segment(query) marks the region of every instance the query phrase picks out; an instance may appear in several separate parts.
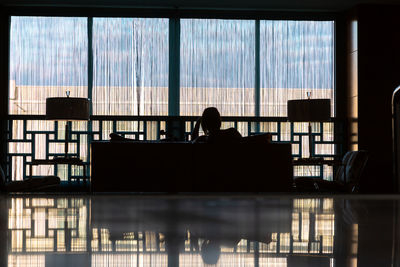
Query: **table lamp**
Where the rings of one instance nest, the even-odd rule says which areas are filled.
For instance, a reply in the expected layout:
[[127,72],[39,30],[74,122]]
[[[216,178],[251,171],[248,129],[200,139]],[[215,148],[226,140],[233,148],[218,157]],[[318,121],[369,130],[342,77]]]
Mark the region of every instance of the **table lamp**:
[[89,120],[89,99],[83,98],[69,97],[69,91],[67,91],[67,97],[62,97],[46,98],[46,119],[51,120],[66,120],[65,133],[65,153],[64,157],[68,159],[68,153],[69,131],[69,121]]
[[331,110],[330,99],[305,99],[303,100],[289,100],[287,104],[288,120],[292,122],[308,122],[309,150],[309,156],[311,159],[312,151],[312,135],[311,122],[319,122],[326,121],[330,120],[331,116],[330,111]]

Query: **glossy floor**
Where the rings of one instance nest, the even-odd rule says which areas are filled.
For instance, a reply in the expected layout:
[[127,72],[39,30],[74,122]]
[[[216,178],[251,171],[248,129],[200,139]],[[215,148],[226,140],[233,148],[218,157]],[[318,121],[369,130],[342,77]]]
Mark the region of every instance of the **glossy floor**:
[[94,266],[101,267],[140,266],[202,266],[206,265],[227,266],[297,266],[382,266],[399,265],[399,196],[286,196],[282,195],[228,196],[164,196],[110,195],[86,196],[34,195],[2,195],[0,199],[0,232],[1,266],[35,266],[39,267]]

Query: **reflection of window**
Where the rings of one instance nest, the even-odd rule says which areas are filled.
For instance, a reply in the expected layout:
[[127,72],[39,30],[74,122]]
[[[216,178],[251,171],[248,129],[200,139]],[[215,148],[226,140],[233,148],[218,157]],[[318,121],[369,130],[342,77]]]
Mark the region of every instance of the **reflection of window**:
[[65,96],[65,91],[70,90],[73,97],[87,97],[88,50],[87,27],[87,18],[49,17],[16,17],[11,17],[10,42],[10,97],[9,114],[45,114],[45,98],[55,96]]
[[[91,258],[92,266],[134,266],[138,265],[153,266],[168,266],[168,251],[166,247],[166,235],[152,230],[140,227],[136,229],[135,224],[110,238],[113,231],[119,230],[113,226],[113,219],[104,222],[110,222],[109,227],[101,222],[103,218],[98,218],[90,224],[91,211],[96,210],[92,208],[90,198],[74,197],[47,198],[39,197],[19,197],[10,199],[10,204],[8,208],[8,266],[54,266],[49,263],[56,258],[74,256],[79,251]],[[255,239],[261,239],[265,236],[251,236],[253,232],[248,232],[250,239],[242,239],[236,246],[224,245],[221,248],[220,266],[252,266],[257,258],[261,266],[286,266],[286,256],[299,253],[332,256],[334,249],[334,242],[335,217],[333,207],[333,199],[293,199],[292,218],[287,217],[286,222],[292,224],[292,230],[288,232],[271,232],[272,241],[267,244],[261,240],[256,244]],[[204,238],[192,238],[191,227],[195,234],[198,226],[193,225],[187,229],[182,227],[182,233],[188,230],[179,250],[179,258],[180,266],[203,266],[200,250]],[[352,246],[356,248],[358,237],[358,230],[357,225],[353,225]],[[96,228],[97,223],[104,226]],[[357,251],[352,251],[356,256]]]
[[46,265],[45,259],[45,255],[9,255],[8,258],[8,267],[45,267]]
[[93,18],[93,115],[167,115],[168,106],[168,19],[139,18]]
[[77,251],[87,251],[87,239],[86,230],[87,215],[88,211],[83,199],[71,199],[67,202],[61,198],[57,199],[45,198],[12,198],[9,212],[9,226],[11,242],[11,248],[10,252],[14,253],[19,252],[32,252]]
[[255,68],[255,20],[227,20],[205,19],[181,19],[180,84],[180,109],[181,115],[199,115],[206,106],[214,106],[218,108],[223,116],[254,116],[254,90]]

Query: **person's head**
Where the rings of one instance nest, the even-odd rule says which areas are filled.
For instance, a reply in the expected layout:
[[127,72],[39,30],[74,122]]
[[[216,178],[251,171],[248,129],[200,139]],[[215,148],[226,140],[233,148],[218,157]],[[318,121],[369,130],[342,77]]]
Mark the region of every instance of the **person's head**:
[[210,240],[205,240],[201,246],[201,256],[203,260],[204,263],[210,265],[215,265],[218,261],[221,253],[221,249],[218,243],[215,242]]
[[203,111],[201,124],[203,131],[207,134],[213,133],[219,130],[220,130],[221,124],[221,119],[219,111],[214,107],[208,107]]

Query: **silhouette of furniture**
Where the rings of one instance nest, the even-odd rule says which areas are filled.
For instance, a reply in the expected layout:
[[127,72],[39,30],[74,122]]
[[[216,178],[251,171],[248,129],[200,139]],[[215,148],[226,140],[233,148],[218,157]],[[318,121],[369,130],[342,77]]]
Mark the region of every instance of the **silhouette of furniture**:
[[[86,184],[87,180],[86,171],[86,166],[84,162],[80,159],[75,157],[56,157],[52,159],[40,159],[32,160],[32,162],[28,163],[29,167],[29,177],[32,178],[32,166],[37,165],[55,165],[60,164],[73,165],[82,166],[83,168],[83,173],[84,175],[83,180]],[[78,177],[76,182],[80,182],[80,178]]]
[[[312,158],[302,158],[294,159],[293,161],[293,165],[296,166],[317,166],[322,167],[325,165],[332,166],[334,167],[342,165],[342,161],[340,160],[329,159],[325,159],[321,157],[314,157]],[[306,177],[307,181],[310,181],[307,179],[313,179],[310,177]],[[302,179],[305,177],[301,177],[300,179]],[[312,186],[313,189],[314,185],[314,183]],[[299,178],[297,178],[294,178],[295,180]],[[305,190],[308,191],[310,190]]]
[[0,191],[11,192],[19,192],[34,191],[49,190],[52,188],[57,187],[60,183],[60,178],[56,176],[49,176],[37,178],[29,178],[24,180],[7,182],[6,181],[5,175],[2,168],[0,166]]
[[301,177],[295,179],[295,183],[297,191],[331,192],[335,192],[352,193],[358,192],[359,188],[360,180],[363,169],[364,169],[368,159],[368,155],[367,151],[350,151],[345,154],[338,170],[334,180],[332,181],[328,181],[316,178],[311,178]]
[[69,141],[69,135],[70,137],[69,128],[69,122],[72,121],[89,120],[90,116],[90,107],[89,100],[85,98],[69,97],[70,91],[67,91],[67,97],[54,97],[46,99],[46,120],[56,120],[60,121],[62,120],[66,121],[65,128],[65,149],[64,158],[72,158],[68,155]]
[[330,99],[311,99],[311,93],[307,93],[308,99],[289,100],[287,103],[288,120],[292,122],[308,122],[309,151],[309,158],[311,158],[314,153],[313,149],[314,147],[314,140],[312,136],[312,131],[311,122],[316,122],[329,121],[331,117],[330,112],[331,106]]
[[291,144],[196,144],[179,142],[175,143],[159,142],[119,142],[99,141],[91,143],[91,187],[93,192],[224,192],[287,192],[292,190],[293,184],[293,173],[291,149]]
[[307,165],[311,166],[320,165],[327,165],[332,166],[341,165],[342,163],[342,161],[334,160],[327,160],[323,158],[317,158],[313,157],[315,158],[301,158],[293,160],[293,165],[303,165],[301,166]]

